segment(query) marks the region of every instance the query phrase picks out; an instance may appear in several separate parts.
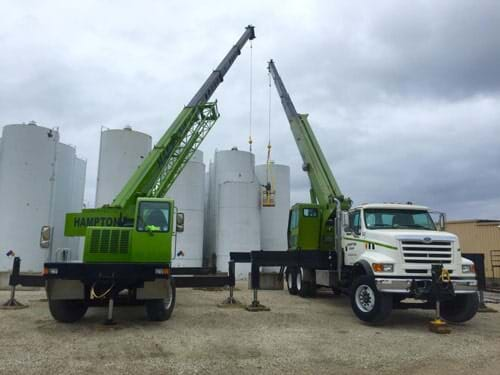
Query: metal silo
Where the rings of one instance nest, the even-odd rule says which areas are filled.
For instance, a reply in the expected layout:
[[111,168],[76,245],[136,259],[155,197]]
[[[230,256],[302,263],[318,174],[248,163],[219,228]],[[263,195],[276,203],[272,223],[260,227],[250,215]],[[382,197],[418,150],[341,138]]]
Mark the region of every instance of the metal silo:
[[173,261],[173,266],[178,267],[201,267],[203,260],[204,209],[205,171],[205,166],[203,162],[203,153],[200,151],[196,151],[167,193],[166,197],[174,199],[176,208],[185,215],[185,228],[184,232],[176,234],[176,255]]
[[[277,164],[272,163],[256,166],[256,176],[261,186],[271,183],[272,188],[275,192],[274,197],[275,206],[271,207],[264,207],[261,205],[260,213],[261,245],[262,250],[275,251],[282,251],[287,250],[288,246],[287,241],[287,233],[288,219],[290,204],[290,170],[289,166]],[[276,268],[270,267],[262,267],[263,271],[276,271]]]
[[53,229],[52,242],[50,256],[50,261],[72,260],[72,238],[64,237],[65,214],[72,211],[72,195],[73,189],[74,167],[76,156],[74,147],[59,142],[56,147],[55,168],[55,176],[54,183],[55,189],[53,211],[53,218],[52,223]]
[[101,131],[100,150],[96,194],[95,206],[99,207],[105,204],[110,204],[128,180],[132,174],[151,150],[152,145],[152,141],[150,136],[146,134],[132,130],[129,126],[123,129],[112,129]]
[[[82,210],[83,206],[85,188],[86,176],[86,167],[87,163],[86,160],[76,157],[75,156],[74,165],[73,178],[71,199],[71,203],[70,212],[78,212]],[[69,240],[72,251],[72,260],[82,260],[83,250],[83,239],[79,237],[71,237]]]
[[[215,218],[215,250],[217,262],[217,269],[224,272],[228,270],[229,253],[233,251],[244,252],[260,249],[259,185],[255,176],[255,166],[254,155],[249,152],[233,150],[216,152],[214,164],[214,178],[215,192],[214,196]],[[250,266],[245,264],[236,264],[236,278],[241,279],[247,278]]]
[[256,175],[260,185],[266,185],[269,181],[275,191],[274,199],[275,203],[275,207],[262,207],[260,212],[261,222],[261,244],[262,250],[268,250],[272,251],[287,250],[287,233],[288,217],[290,205],[290,170],[289,166],[271,163],[269,165],[265,164],[256,166]]
[[31,123],[27,125],[8,125],[3,128],[2,141],[2,156],[0,166],[0,197],[2,197],[0,215],[0,272],[10,271],[12,264],[12,259],[4,255],[10,250],[22,258],[22,272],[41,272],[49,250],[40,248],[39,243],[41,226],[51,223],[51,202],[53,191],[54,164],[58,139],[57,131]]

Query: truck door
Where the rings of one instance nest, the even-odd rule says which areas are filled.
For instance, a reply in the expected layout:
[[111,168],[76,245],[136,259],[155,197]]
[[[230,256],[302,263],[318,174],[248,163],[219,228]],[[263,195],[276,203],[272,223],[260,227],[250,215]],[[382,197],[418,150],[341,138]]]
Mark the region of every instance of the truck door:
[[355,263],[361,254],[364,250],[364,243],[361,238],[361,210],[354,210],[349,213],[349,227],[345,230],[344,235],[344,257],[346,265],[351,265]]

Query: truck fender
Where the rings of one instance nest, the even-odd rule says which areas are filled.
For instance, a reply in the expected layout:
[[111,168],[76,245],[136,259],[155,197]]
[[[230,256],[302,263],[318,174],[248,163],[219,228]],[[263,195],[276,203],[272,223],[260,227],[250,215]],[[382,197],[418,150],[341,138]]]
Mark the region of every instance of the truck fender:
[[354,277],[361,274],[365,274],[371,277],[375,277],[372,269],[369,263],[365,259],[361,259],[356,262],[353,266],[353,277]]

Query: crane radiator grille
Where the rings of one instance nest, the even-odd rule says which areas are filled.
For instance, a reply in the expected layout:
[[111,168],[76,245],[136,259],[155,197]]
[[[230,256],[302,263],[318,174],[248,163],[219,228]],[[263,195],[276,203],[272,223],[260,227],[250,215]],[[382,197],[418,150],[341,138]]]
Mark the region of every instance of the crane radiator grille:
[[113,254],[126,254],[129,252],[130,232],[129,230],[117,229],[94,229],[91,234],[90,243],[90,253]]

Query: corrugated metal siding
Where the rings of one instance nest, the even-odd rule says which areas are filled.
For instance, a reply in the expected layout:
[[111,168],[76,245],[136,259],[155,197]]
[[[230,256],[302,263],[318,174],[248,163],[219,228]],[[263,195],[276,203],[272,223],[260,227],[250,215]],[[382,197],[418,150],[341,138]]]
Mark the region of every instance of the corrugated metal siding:
[[[470,221],[472,222],[448,222],[446,230],[457,235],[459,237],[461,248],[463,253],[483,253],[485,256],[485,263],[486,277],[493,277],[491,265],[490,252],[492,250],[500,250],[500,228],[498,228],[500,222],[492,223],[480,223]],[[495,277],[500,279],[500,268],[495,268]]]

